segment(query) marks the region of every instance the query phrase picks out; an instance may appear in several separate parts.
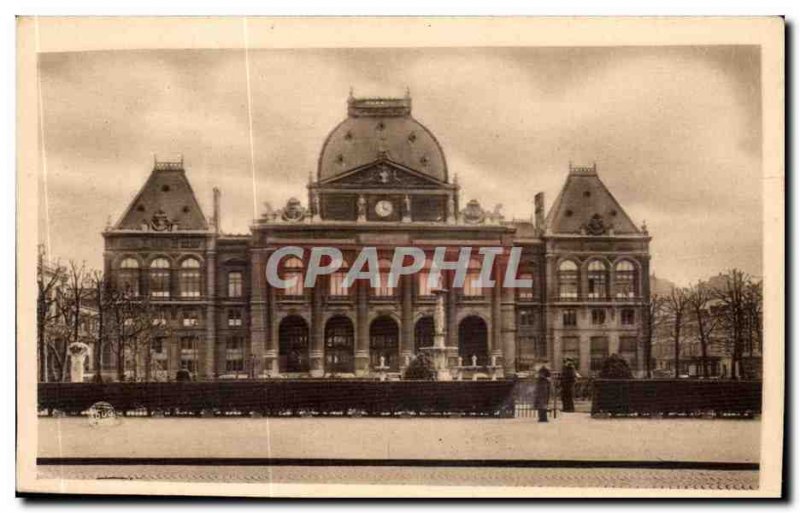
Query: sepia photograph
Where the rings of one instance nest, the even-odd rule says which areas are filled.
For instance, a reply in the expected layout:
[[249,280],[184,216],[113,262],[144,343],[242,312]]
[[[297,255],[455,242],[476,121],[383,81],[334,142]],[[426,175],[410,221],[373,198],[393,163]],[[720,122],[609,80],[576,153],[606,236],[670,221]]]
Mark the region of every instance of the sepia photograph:
[[299,497],[775,497],[781,496],[784,386],[784,22],[782,18],[504,18],[18,17],[17,22],[17,291],[17,493]]

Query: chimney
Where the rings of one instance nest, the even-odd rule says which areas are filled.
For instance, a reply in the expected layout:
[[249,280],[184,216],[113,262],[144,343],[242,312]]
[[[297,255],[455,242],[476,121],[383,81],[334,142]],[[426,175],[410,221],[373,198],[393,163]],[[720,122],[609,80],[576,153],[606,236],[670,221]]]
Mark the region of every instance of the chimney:
[[535,227],[538,233],[544,230],[544,212],[545,210],[544,193],[540,192],[535,195]]
[[213,189],[213,212],[214,230],[216,234],[219,234],[221,230],[220,205],[221,193],[219,188],[215,187]]

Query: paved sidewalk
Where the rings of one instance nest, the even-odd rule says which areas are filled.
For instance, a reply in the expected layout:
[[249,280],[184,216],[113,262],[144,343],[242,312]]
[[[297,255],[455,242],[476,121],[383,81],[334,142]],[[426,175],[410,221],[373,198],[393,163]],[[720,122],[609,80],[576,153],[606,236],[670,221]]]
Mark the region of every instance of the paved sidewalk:
[[40,479],[87,479],[137,481],[231,483],[361,484],[445,486],[513,486],[558,487],[640,488],[731,490],[757,490],[759,485],[758,471],[734,471],[576,468],[566,469],[450,468],[366,467],[333,467],[173,466],[130,466],[93,465],[89,466],[39,466],[38,473]]
[[530,419],[410,418],[121,418],[115,426],[92,427],[85,417],[39,418],[38,435],[39,457],[236,458],[451,459],[591,460],[725,462],[754,463],[759,462],[760,420],[650,419],[594,419],[584,413],[561,414],[546,425]]

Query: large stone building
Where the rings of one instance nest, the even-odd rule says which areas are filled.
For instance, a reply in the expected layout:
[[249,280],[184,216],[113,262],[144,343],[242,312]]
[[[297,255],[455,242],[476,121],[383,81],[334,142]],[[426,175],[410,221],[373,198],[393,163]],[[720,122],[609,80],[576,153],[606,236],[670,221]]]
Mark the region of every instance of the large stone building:
[[[647,230],[638,228],[600,180],[596,167],[569,167],[565,185],[545,217],[544,195],[536,195],[534,217],[529,221],[506,221],[498,210],[486,211],[476,199],[464,203],[441,146],[432,133],[411,115],[411,98],[348,98],[347,116],[322,143],[316,175],[307,186],[307,206],[291,198],[282,209],[267,208],[245,236],[220,232],[220,192],[214,191],[214,214],[207,220],[196,199],[182,162],[156,162],[147,181],[118,222],[105,231],[105,271],[119,283],[125,283],[167,311],[173,335],[153,345],[163,376],[171,377],[184,365],[200,379],[279,376],[373,376],[381,364],[389,374],[399,373],[419,349],[433,344],[436,297],[424,272],[403,278],[395,288],[383,279],[379,288],[362,279],[346,288],[343,270],[319,280],[315,288],[275,289],[266,282],[265,265],[271,253],[282,246],[332,246],[343,250],[346,266],[363,246],[378,247],[384,267],[396,246],[414,246],[429,251],[445,245],[455,261],[460,248],[502,247],[507,251],[494,262],[494,275],[502,277],[512,246],[523,250],[518,278],[533,278],[532,288],[503,288],[499,279],[491,289],[473,287],[469,278],[480,272],[478,260],[470,267],[464,288],[451,287],[452,271],[443,273],[446,338],[449,366],[463,365],[465,376],[485,374],[492,362],[506,375],[529,371],[542,363],[558,369],[565,358],[575,359],[584,375],[594,372],[609,353],[620,353],[637,369],[643,368],[641,310],[649,292],[649,240]],[[281,276],[303,276],[306,261],[292,257],[281,260]]]

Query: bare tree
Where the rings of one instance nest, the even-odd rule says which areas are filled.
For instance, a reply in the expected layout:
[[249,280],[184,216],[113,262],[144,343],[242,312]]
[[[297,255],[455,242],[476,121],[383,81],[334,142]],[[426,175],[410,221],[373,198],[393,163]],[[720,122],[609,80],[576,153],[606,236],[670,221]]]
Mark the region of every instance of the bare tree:
[[704,378],[709,378],[708,367],[708,356],[712,333],[716,328],[718,324],[718,317],[712,314],[710,310],[710,306],[715,296],[714,291],[707,285],[701,282],[699,282],[688,290],[688,306],[693,316],[696,323],[698,340],[700,344],[702,374]]
[[689,295],[687,289],[684,288],[674,287],[665,299],[665,309],[672,324],[672,331],[674,350],[674,363],[675,367],[674,372],[675,378],[680,378],[680,354],[682,330],[687,320],[687,313],[689,305],[688,299]]
[[39,380],[43,382],[49,381],[51,364],[49,360],[51,348],[54,344],[53,337],[53,327],[59,318],[59,310],[57,306],[58,296],[58,289],[65,279],[65,268],[57,263],[46,263],[43,248],[40,246],[37,262],[37,286],[38,290],[37,301],[37,348],[39,375]]
[[644,316],[643,320],[644,338],[643,336],[644,348],[644,354],[646,375],[647,379],[652,377],[652,352],[653,342],[656,332],[665,319],[664,313],[666,298],[665,298],[654,293],[647,304],[643,309]]
[[153,343],[155,339],[167,337],[169,333],[169,326],[161,310],[155,306],[146,298],[139,297],[128,288],[122,289],[108,286],[105,293],[110,295],[107,324],[108,328],[108,342],[116,360],[116,374],[119,381],[126,380],[126,371],[130,371],[130,379],[140,380],[140,370],[144,371],[144,379],[149,381],[151,377],[153,349]]
[[720,303],[718,314],[722,325],[725,329],[726,335],[723,339],[723,344],[730,355],[732,360],[731,377],[735,379],[742,377],[746,372],[743,366],[743,355],[753,356],[755,347],[760,348],[762,337],[762,291],[760,282],[754,282],[750,276],[738,269],[732,269],[722,276],[723,283],[715,289],[714,296]]

